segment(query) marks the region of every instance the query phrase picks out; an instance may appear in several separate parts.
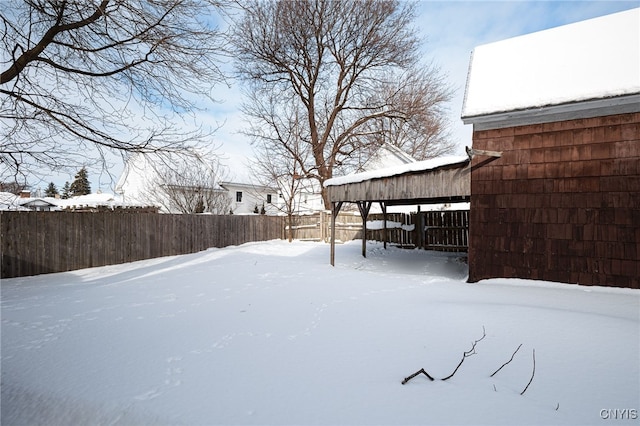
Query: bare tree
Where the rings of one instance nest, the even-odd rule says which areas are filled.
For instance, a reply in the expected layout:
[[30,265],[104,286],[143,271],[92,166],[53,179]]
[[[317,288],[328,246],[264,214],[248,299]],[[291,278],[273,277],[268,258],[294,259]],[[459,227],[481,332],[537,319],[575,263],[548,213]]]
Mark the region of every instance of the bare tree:
[[187,113],[195,113],[197,101],[203,97],[211,99],[213,84],[225,81],[216,61],[224,50],[221,34],[215,27],[215,14],[220,8],[219,0],[100,0],[5,0],[0,11],[0,30],[2,37],[0,48],[0,178],[26,181],[29,176],[46,174],[45,170],[68,171],[88,164],[88,157],[106,166],[107,154],[127,152],[155,153],[164,152],[182,152],[186,146],[203,143],[210,131],[195,124],[186,132],[185,123],[177,121]]
[[390,75],[379,87],[379,97],[388,99],[404,113],[404,119],[400,120],[387,117],[380,117],[370,120],[364,127],[368,130],[363,133],[364,161],[383,144],[388,143],[399,148],[417,160],[423,160],[440,156],[451,153],[455,148],[455,144],[449,137],[449,122],[447,118],[445,105],[451,98],[452,92],[436,66],[430,65],[420,69],[412,69],[404,73]]
[[[295,139],[284,135],[291,129],[274,119],[288,108],[302,109],[304,118],[298,132],[299,140],[308,146],[302,153],[309,153],[310,161],[297,161],[304,175],[318,180],[320,186],[336,172],[345,173],[371,141],[371,134],[381,132],[373,126],[375,121],[384,119],[395,124],[421,120],[420,112],[408,108],[414,104],[428,107],[428,102],[411,93],[410,83],[417,87],[429,87],[433,93],[442,83],[433,67],[427,75],[414,71],[420,67],[418,49],[420,44],[411,25],[415,15],[414,3],[391,0],[316,0],[280,0],[258,1],[248,0],[244,5],[244,13],[235,26],[233,43],[237,51],[238,73],[249,84],[247,92],[251,94],[246,103],[245,112],[255,127],[263,127],[257,143],[271,144],[275,141],[284,145],[284,152],[291,156],[295,150],[287,146]],[[422,118],[439,115],[442,103],[437,101],[438,108],[422,111]],[[395,81],[398,75],[408,75],[407,84]],[[445,101],[449,90],[440,88]],[[325,207],[329,203],[323,188]],[[420,126],[414,123],[413,130],[420,131]]]
[[223,169],[218,160],[214,158],[208,161],[200,157],[196,157],[197,161],[182,161],[177,165],[161,168],[161,179],[165,182],[157,188],[157,198],[167,211],[187,214],[200,213],[226,214],[230,207],[230,200],[226,192],[218,184],[223,181],[225,176]]
[[220,162],[219,157],[213,153],[200,152],[192,152],[189,156],[177,155],[167,155],[159,156],[151,154],[138,154],[127,163],[126,176],[136,183],[133,187],[126,182],[122,182],[119,189],[128,200],[159,206],[163,212],[188,214],[201,213],[226,214],[230,207],[230,200],[226,191],[221,188],[220,183],[227,177],[227,170]]
[[[304,167],[310,156],[308,145],[302,142],[300,119],[300,111],[286,107],[262,109],[263,113],[269,112],[269,122],[273,123],[275,132],[268,135],[262,126],[250,126],[244,133],[260,143],[254,144],[254,156],[251,162],[252,173],[258,180],[260,184],[277,188],[283,202],[275,206],[287,216],[287,235],[289,242],[293,240],[294,215],[299,213],[298,209],[300,205],[301,192],[306,189],[306,184],[308,180],[303,174]],[[268,98],[273,108],[274,97]],[[256,99],[257,103],[261,99]]]

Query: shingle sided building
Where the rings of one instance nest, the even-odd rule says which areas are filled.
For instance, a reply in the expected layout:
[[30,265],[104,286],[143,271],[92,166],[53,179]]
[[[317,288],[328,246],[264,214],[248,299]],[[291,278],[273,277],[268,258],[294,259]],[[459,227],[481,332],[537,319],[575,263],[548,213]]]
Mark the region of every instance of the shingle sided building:
[[472,163],[469,245],[469,282],[495,277],[534,279],[580,284],[640,288],[640,8],[477,47],[471,58],[462,116],[464,123],[473,125],[473,150],[502,152],[498,159],[475,156]]

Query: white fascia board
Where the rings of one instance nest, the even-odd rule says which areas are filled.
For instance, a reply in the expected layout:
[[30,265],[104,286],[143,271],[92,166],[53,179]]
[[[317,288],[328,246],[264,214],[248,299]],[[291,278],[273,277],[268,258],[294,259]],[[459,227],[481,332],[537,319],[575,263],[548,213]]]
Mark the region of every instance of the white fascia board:
[[462,118],[464,124],[474,124],[474,130],[485,130],[518,126],[590,118],[610,115],[640,112],[640,93],[627,96],[594,100],[535,108],[524,109],[515,111],[508,111],[485,115],[481,115]]

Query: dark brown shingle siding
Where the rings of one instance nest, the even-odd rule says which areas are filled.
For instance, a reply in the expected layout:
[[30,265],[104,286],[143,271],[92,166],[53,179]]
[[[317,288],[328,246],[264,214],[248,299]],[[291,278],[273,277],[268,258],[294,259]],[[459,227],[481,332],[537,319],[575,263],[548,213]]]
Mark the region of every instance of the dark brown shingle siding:
[[[512,277],[594,285],[640,288],[640,117],[640,113],[609,116],[474,132],[473,148],[483,150],[503,151],[502,158],[474,170],[472,174],[469,254],[471,282],[494,277]],[[473,164],[478,164],[484,158],[476,158]]]

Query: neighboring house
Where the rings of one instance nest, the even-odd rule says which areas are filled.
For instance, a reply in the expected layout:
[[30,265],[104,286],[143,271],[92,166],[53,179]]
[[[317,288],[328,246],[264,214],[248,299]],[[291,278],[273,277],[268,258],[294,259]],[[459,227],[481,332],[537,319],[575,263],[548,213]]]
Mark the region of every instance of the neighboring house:
[[120,196],[108,193],[99,192],[80,196],[76,196],[65,199],[53,199],[53,202],[57,205],[58,209],[65,211],[106,211],[113,210],[135,212],[152,212],[157,213],[159,208],[130,200],[128,201],[123,200]]
[[45,211],[58,210],[58,206],[53,202],[49,200],[41,198],[20,198],[19,201],[21,206],[33,211]]
[[397,147],[388,143],[384,143],[362,166],[357,172],[365,172],[370,171],[412,163],[417,161],[414,158]]
[[58,210],[58,206],[55,198],[47,197],[31,197],[31,193],[28,191],[22,191],[20,195],[4,192],[0,192],[0,210],[29,211],[45,211]]
[[[476,47],[471,59],[462,115],[465,124],[473,124],[473,150],[476,154],[472,162],[469,252],[469,282],[498,277],[548,280],[559,282],[640,288],[640,8]],[[500,157],[483,156],[483,150],[502,152]]]
[[19,196],[9,193],[2,192],[0,195],[0,210],[27,211],[84,211],[125,210],[139,212],[157,212],[157,207],[148,206],[132,202],[124,202],[117,196],[107,193],[98,193],[72,197],[67,199],[48,197],[30,197],[28,193],[24,193]]
[[116,185],[115,192],[121,196],[124,201],[156,206],[164,213],[181,213],[203,209],[206,213],[224,214],[228,213],[227,196],[224,190],[217,183],[215,171],[204,163],[193,162],[188,158],[175,155],[168,159],[156,160],[144,154],[133,155],[126,163],[123,172]]
[[280,202],[278,189],[266,186],[232,182],[221,182],[220,185],[226,192],[230,202],[230,211],[226,213],[239,214],[251,214],[257,212],[261,214],[264,209],[265,214],[271,215],[275,215],[279,213]]
[[12,193],[4,192],[0,192],[0,210],[9,211],[7,210],[16,211],[26,211],[31,210],[26,207],[22,206],[21,201],[22,203],[26,199]]

